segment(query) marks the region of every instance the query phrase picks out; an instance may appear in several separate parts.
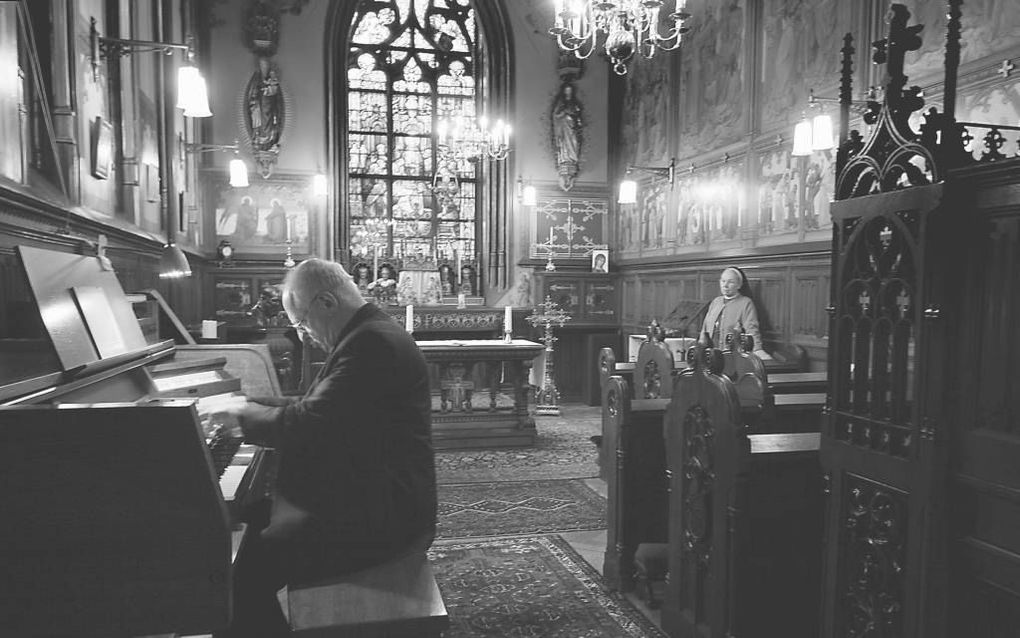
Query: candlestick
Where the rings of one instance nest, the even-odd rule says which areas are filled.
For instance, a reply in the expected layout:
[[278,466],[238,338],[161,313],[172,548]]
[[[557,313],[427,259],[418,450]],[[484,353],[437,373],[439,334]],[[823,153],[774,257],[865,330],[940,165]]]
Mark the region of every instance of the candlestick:
[[405,330],[409,333],[414,332],[413,317],[414,312],[412,303],[406,306],[405,323]]
[[504,321],[504,340],[509,343],[512,339],[512,307],[508,305],[509,306],[505,306]]

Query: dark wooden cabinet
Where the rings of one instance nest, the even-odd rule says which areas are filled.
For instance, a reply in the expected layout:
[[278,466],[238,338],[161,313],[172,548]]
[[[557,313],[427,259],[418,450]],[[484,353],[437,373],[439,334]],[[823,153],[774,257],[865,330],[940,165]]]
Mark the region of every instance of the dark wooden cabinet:
[[[609,347],[619,353],[621,345],[618,323],[619,313],[619,295],[614,275],[581,272],[536,273],[535,303],[542,303],[547,297],[571,317],[563,327],[554,329],[554,335],[557,339],[554,346],[554,379],[561,398],[566,401],[581,401],[592,406],[600,404],[601,392],[597,365],[599,349]],[[532,336],[536,340],[540,340],[542,332],[538,327]]]

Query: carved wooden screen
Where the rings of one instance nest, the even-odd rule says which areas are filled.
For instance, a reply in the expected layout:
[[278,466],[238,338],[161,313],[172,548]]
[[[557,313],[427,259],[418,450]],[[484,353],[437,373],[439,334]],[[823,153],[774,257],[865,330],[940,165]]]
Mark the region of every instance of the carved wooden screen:
[[[940,398],[924,395],[933,386],[931,378],[942,359],[930,344],[943,345],[932,300],[938,297],[936,269],[939,255],[930,248],[941,210],[942,186],[929,186],[855,200],[834,203],[833,326],[830,347],[830,376],[829,417],[823,435],[823,464],[829,483],[826,541],[825,624],[823,636],[916,636],[922,602],[919,598],[926,569],[925,547],[932,531],[922,522],[931,506],[930,482],[938,467],[930,421]],[[866,625],[882,626],[885,633],[871,634]]]

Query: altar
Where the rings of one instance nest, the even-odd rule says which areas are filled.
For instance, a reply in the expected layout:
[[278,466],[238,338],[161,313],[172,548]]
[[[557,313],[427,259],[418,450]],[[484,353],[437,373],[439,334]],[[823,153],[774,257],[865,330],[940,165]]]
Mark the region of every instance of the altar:
[[533,359],[545,349],[542,344],[522,339],[508,341],[491,339],[417,341],[427,363],[438,366],[438,373],[433,380],[433,395],[437,397],[432,412],[432,438],[435,449],[482,447],[518,447],[534,445],[536,436],[535,422],[529,411],[529,393],[528,375]]

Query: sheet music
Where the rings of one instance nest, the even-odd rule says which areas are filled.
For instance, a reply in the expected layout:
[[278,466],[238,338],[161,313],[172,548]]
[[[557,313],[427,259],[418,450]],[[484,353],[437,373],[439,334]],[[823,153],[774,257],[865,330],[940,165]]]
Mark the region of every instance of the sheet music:
[[155,378],[154,382],[158,391],[166,391],[180,389],[186,387],[193,387],[218,381],[225,378],[221,372],[217,370],[186,374],[182,374],[160,378]]

